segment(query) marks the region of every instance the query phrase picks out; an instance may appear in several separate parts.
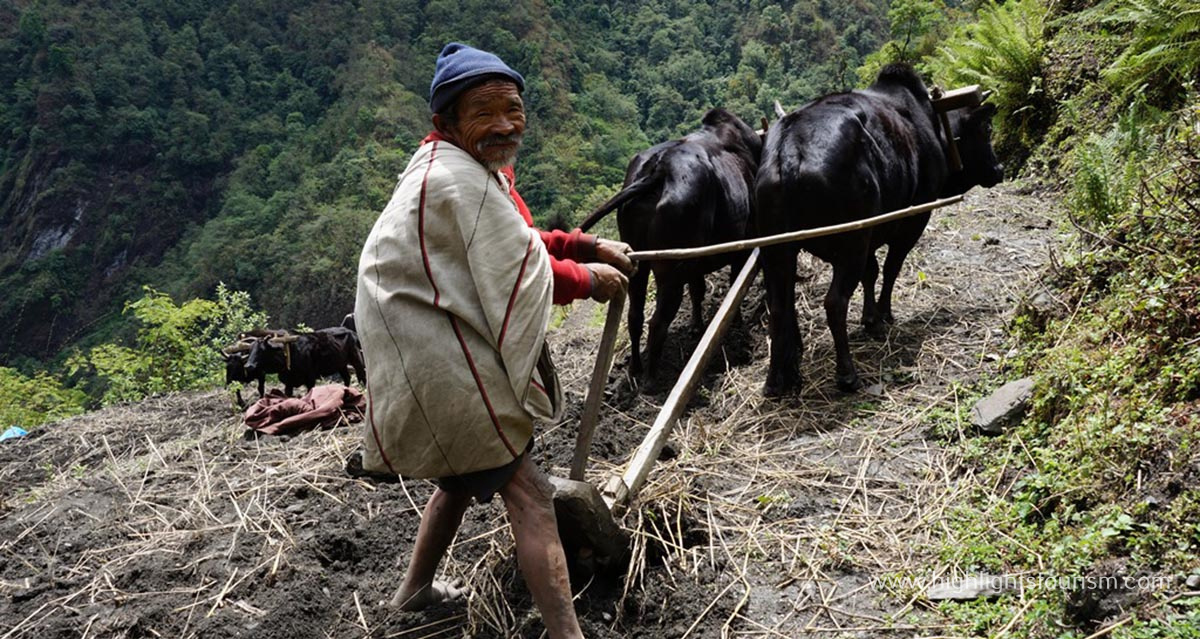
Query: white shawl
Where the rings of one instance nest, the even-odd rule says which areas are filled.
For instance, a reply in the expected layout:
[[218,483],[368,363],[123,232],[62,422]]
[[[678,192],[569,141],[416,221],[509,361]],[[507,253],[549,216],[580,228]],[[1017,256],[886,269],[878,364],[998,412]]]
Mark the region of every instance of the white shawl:
[[489,172],[465,151],[443,140],[422,144],[401,176],[392,198],[369,235],[360,258],[355,318],[366,361],[369,407],[364,426],[364,469],[419,478],[442,477],[499,467],[523,452],[532,435],[534,418],[553,419],[561,406],[561,391],[545,350],[545,334],[551,308],[553,280],[548,254],[537,232],[519,215],[501,175]]

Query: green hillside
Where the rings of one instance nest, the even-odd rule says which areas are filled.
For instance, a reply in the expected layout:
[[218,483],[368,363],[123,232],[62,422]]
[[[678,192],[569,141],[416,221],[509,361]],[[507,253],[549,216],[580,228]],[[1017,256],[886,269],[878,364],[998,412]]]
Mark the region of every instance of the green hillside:
[[[951,398],[904,419],[920,420],[939,449],[955,503],[898,544],[937,542],[928,574],[882,575],[910,585],[965,575],[1006,575],[1024,590],[962,602],[931,603],[916,586],[887,593],[904,606],[895,618],[866,618],[907,636],[914,620],[940,636],[1105,637],[1196,637],[1200,626],[1200,106],[1200,14],[1192,0],[1017,0],[944,4],[935,0],[876,2],[514,2],[501,14],[483,2],[296,2],[281,10],[250,2],[0,2],[0,327],[0,425],[49,421],[81,412],[86,405],[220,383],[214,346],[267,312],[273,325],[334,323],[349,308],[358,247],[414,145],[428,130],[425,97],[436,51],[451,38],[495,50],[527,75],[532,127],[518,170],[522,190],[538,217],[578,215],[617,188],[627,159],[642,147],[692,128],[706,107],[721,104],[756,124],[776,99],[791,108],[820,93],[860,83],[885,61],[906,57],[944,87],[976,82],[996,91],[996,149],[1026,189],[1062,205],[1066,217],[1045,231],[1071,238],[1054,252],[1039,289],[1016,303],[996,369],[1001,375],[1034,379],[1029,414],[1002,436],[986,437],[970,428],[970,406],[1004,379],[950,389]],[[846,407],[877,401],[857,396],[830,400]],[[789,498],[762,494],[759,505]]]
[[436,55],[445,41],[460,40],[495,51],[527,76],[531,126],[518,171],[522,193],[540,219],[559,213],[570,220],[620,186],[625,164],[637,150],[695,127],[705,109],[721,104],[756,124],[776,98],[789,105],[855,83],[854,68],[886,38],[883,1],[770,3],[758,1],[564,2],[517,0],[498,12],[493,2],[306,1],[275,5],[247,0],[78,2],[6,0],[0,4],[0,144],[0,288],[0,359],[31,370],[69,345],[129,335],[129,318],[120,311],[147,283],[180,299],[212,296],[219,282],[249,293],[276,325],[336,323],[352,304],[353,271],[361,242],[413,148],[429,129],[426,97]]

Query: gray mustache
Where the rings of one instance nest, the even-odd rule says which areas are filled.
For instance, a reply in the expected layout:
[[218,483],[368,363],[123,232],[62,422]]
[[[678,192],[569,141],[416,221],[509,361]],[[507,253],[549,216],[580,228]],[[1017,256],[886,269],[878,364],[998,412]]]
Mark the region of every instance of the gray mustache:
[[515,144],[519,145],[522,141],[522,135],[514,133],[506,135],[499,134],[489,135],[477,142],[477,148],[480,150],[486,149],[487,147],[508,144]]

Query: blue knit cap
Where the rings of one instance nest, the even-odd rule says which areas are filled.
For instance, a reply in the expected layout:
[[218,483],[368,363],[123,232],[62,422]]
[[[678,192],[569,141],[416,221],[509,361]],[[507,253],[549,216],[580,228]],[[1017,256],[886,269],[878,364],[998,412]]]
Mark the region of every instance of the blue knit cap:
[[430,91],[430,105],[432,112],[438,113],[467,89],[493,76],[497,76],[513,81],[521,92],[524,88],[524,78],[518,73],[509,67],[496,55],[461,43],[453,42],[444,46],[438,58]]

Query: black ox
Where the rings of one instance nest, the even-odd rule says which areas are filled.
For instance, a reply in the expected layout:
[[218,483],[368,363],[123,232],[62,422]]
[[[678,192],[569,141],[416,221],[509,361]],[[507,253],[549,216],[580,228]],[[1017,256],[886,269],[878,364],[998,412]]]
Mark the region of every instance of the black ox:
[[[853,221],[964,192],[976,185],[991,187],[1003,179],[1003,168],[997,161],[990,143],[991,120],[996,108],[989,104],[950,112],[951,130],[957,141],[964,168],[954,172],[948,166],[946,142],[928,92],[918,75],[907,65],[893,64],[884,68],[870,88],[822,97],[783,117],[768,133],[755,186],[757,201],[756,232],[766,235]],[[872,228],[762,249],[762,262],[768,300],[771,346],[770,367],[763,393],[772,397],[799,389],[798,357],[801,346],[795,308],[795,273],[797,253],[802,248],[833,265],[833,279],[823,303],[836,350],[836,382],[839,389],[849,392],[862,386],[848,348],[847,313],[850,296],[861,282],[864,290],[863,324],[873,334],[894,321],[891,306],[892,290],[903,261],[921,235],[931,214],[925,213]],[[883,282],[877,299],[874,292],[879,269],[874,251],[885,244],[889,247],[883,267]]]
[[[623,189],[594,212],[579,226],[585,231],[610,212],[617,208],[620,238],[636,250],[651,250],[696,247],[744,239],[752,209],[752,187],[763,139],[738,117],[718,107],[705,114],[700,129],[682,138],[659,144],[636,155],[628,166]],[[653,271],[657,288],[655,310],[650,320],[647,341],[647,375],[654,377],[669,328],[681,304],[685,283],[690,289],[693,328],[701,329],[706,274],[732,264],[734,269],[746,260],[745,251],[687,260],[658,260],[640,265],[630,282],[628,320],[631,343],[631,372],[637,376],[643,371],[639,350],[648,280]]]
[[[287,335],[287,331],[282,330],[256,329],[240,334],[238,342],[223,349],[222,353],[225,363],[226,376],[225,381],[226,386],[234,382],[246,383],[257,382],[257,389],[260,398],[264,396],[265,372],[258,369],[253,376],[246,371],[246,366],[252,347],[260,340],[267,337],[277,337]],[[240,393],[240,389],[235,392],[238,405],[244,408],[246,404]]]
[[286,395],[290,396],[294,388],[303,385],[310,389],[315,386],[318,377],[338,375],[346,386],[352,382],[346,367],[352,367],[360,383],[366,385],[365,369],[356,332],[344,327],[331,327],[317,330],[311,333],[278,335],[261,338],[253,343],[244,366],[245,373],[252,378],[272,373],[277,374]]

